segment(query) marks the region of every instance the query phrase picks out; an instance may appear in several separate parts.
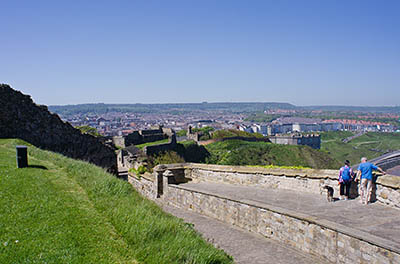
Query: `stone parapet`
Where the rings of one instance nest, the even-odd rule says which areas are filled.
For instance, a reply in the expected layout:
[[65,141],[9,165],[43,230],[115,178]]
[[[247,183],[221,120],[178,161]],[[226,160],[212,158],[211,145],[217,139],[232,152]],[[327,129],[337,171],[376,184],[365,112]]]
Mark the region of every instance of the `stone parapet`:
[[219,220],[292,246],[307,253],[323,257],[333,263],[400,263],[400,247],[392,241],[329,221],[284,208],[246,200],[235,200],[228,197],[224,197],[205,192],[201,192],[184,186],[170,185],[167,195],[162,198],[164,202],[180,208],[193,211]]
[[[167,170],[171,173],[184,173],[186,179],[195,182],[214,182],[271,188],[286,189],[303,192],[319,194],[324,193],[323,186],[328,185],[334,188],[336,194],[339,194],[338,180],[338,170],[293,169],[252,167],[250,166],[232,166],[188,163],[174,164],[162,165],[162,167],[156,167],[155,170]],[[400,177],[391,175],[378,176],[374,186],[374,193],[373,198],[383,204],[395,207],[400,208]],[[354,182],[351,189],[351,195],[354,199],[358,194],[358,185]]]
[[[181,184],[190,181],[194,183],[207,182],[223,183],[232,185],[251,186],[271,189],[286,189],[298,192],[321,193],[322,186],[329,185],[337,189],[337,170],[316,170],[308,169],[298,170],[237,166],[224,166],[188,163],[155,166],[152,177],[129,177],[129,182],[143,195],[160,203],[168,204],[205,215],[292,246],[304,252],[322,257],[333,263],[400,263],[400,246],[394,241],[325,219],[298,211],[252,200],[238,199],[192,188]],[[400,195],[399,190],[400,177],[388,175],[379,177],[376,183],[376,198],[379,202],[399,208]]]
[[128,173],[128,182],[140,193],[144,196],[148,198],[153,199],[157,198],[157,191],[155,178],[152,174],[146,173],[141,176],[142,177],[136,177],[138,176],[131,174],[133,173]]

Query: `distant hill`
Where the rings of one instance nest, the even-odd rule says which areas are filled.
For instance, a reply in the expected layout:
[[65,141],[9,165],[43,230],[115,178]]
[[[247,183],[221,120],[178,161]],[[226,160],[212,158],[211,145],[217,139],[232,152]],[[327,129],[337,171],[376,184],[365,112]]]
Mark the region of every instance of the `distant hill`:
[[290,103],[268,102],[219,102],[215,103],[180,103],[158,104],[107,104],[101,103],[69,105],[52,105],[48,107],[50,111],[62,115],[85,114],[103,114],[109,112],[124,112],[147,113],[154,113],[165,112],[177,114],[190,112],[209,111],[219,111],[239,113],[259,113],[271,109],[303,110],[312,111],[310,110],[329,111],[352,111],[378,113],[400,113],[400,106],[390,107],[375,107],[353,106],[296,106]]
[[348,106],[343,106],[337,105],[339,106],[308,106],[298,107],[299,109],[310,110],[331,111],[347,111],[345,112],[351,111],[362,112],[383,113],[400,113],[400,106]]
[[54,105],[49,107],[50,111],[63,115],[90,113],[95,113],[100,114],[110,112],[128,112],[147,113],[168,112],[175,111],[176,114],[194,111],[212,111],[210,110],[218,111],[241,112],[257,112],[275,108],[288,109],[295,109],[294,105],[287,103],[265,102],[240,102],[236,103],[224,102],[219,103],[187,103],[165,104],[105,104],[101,103],[95,104],[88,104],[68,105],[58,106]]

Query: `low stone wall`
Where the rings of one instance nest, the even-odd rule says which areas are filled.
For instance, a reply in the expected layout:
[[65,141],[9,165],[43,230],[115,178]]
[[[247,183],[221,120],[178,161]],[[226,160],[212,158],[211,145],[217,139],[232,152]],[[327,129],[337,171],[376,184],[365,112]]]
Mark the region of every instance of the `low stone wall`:
[[[322,187],[328,185],[334,188],[336,198],[339,194],[338,177],[338,171],[334,170],[323,170],[305,169],[301,170],[285,169],[269,169],[258,167],[236,166],[227,166],[188,163],[184,164],[168,165],[167,168],[172,171],[185,170],[185,177],[195,182],[213,182],[262,187],[276,189],[287,189],[302,192],[318,194],[326,192]],[[383,204],[393,207],[400,208],[400,177],[396,176],[386,175],[384,176],[379,176],[376,181],[373,188],[374,194],[372,198]],[[358,197],[358,184],[353,182],[351,188],[351,197]]]
[[200,192],[176,185],[169,185],[163,197],[164,202],[180,208],[190,210],[219,220],[292,246],[307,253],[323,257],[334,263],[400,263],[400,255],[395,247],[391,247],[391,242],[369,234],[355,235],[354,232],[347,227],[324,220],[308,216],[300,213],[292,212],[282,208],[257,204],[256,202],[249,202],[237,201],[223,197],[219,197],[210,193]]
[[379,177],[378,178],[375,185],[373,189],[375,192],[376,200],[386,205],[388,205],[392,207],[400,208],[400,177],[398,176],[386,175],[385,176]]
[[[336,198],[339,194],[339,188],[337,178],[338,171],[332,170],[323,170],[305,169],[301,170],[283,169],[268,169],[259,167],[229,166],[213,165],[189,163],[178,164],[162,165],[162,167],[155,168],[155,174],[160,173],[158,181],[162,182],[162,176],[164,172],[170,175],[180,175],[178,179],[171,182],[171,178],[169,178],[170,183],[180,183],[188,181],[199,182],[210,182],[234,184],[248,186],[264,187],[271,189],[285,189],[322,195],[325,191],[322,186],[328,185],[334,188]],[[389,206],[396,208],[400,208],[400,177],[391,175],[379,176],[373,185],[373,192],[372,199]],[[350,192],[352,198],[358,197],[359,185],[353,181]],[[162,188],[157,186],[153,187],[159,190],[154,191],[162,194]]]
[[153,199],[157,198],[157,194],[155,180],[154,176],[152,174],[146,173],[139,177],[129,172],[128,175],[128,182],[140,193],[144,196],[148,198]]
[[[337,171],[325,170],[302,170],[268,169],[254,167],[224,166],[184,163],[183,164],[163,165],[155,167],[152,179],[143,177],[139,179],[134,177],[129,179],[138,191],[149,198],[161,203],[170,204],[183,209],[190,210],[211,217],[292,246],[307,253],[322,257],[333,263],[400,263],[400,253],[399,246],[392,241],[350,228],[336,223],[283,208],[259,203],[254,201],[238,200],[192,189],[187,186],[178,184],[189,181],[196,182],[202,181],[235,184],[260,187],[289,189],[301,192],[320,193],[323,185],[328,184],[337,189]],[[400,177],[388,176],[379,177],[376,183],[376,190],[377,200],[385,204],[400,208],[399,201]]]

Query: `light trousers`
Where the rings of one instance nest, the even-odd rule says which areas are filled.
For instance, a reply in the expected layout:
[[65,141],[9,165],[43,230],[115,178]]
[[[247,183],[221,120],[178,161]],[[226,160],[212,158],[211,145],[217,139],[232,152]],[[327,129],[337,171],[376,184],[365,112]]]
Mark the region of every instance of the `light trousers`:
[[365,178],[361,179],[361,201],[364,202],[370,202],[371,197],[372,185],[372,180],[369,180]]

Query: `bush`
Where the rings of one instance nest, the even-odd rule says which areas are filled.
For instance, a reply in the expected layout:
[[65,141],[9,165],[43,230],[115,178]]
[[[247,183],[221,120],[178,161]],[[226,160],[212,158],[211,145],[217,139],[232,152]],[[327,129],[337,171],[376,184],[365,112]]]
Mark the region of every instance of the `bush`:
[[184,163],[185,161],[177,152],[173,151],[165,151],[167,152],[162,152],[152,156],[148,157],[148,166],[149,168],[153,168],[158,165],[161,164],[167,164],[180,163]]
[[149,170],[144,166],[142,165],[137,168],[139,169],[131,168],[129,170],[129,172],[135,173],[138,178],[140,178],[142,174],[146,173]]

